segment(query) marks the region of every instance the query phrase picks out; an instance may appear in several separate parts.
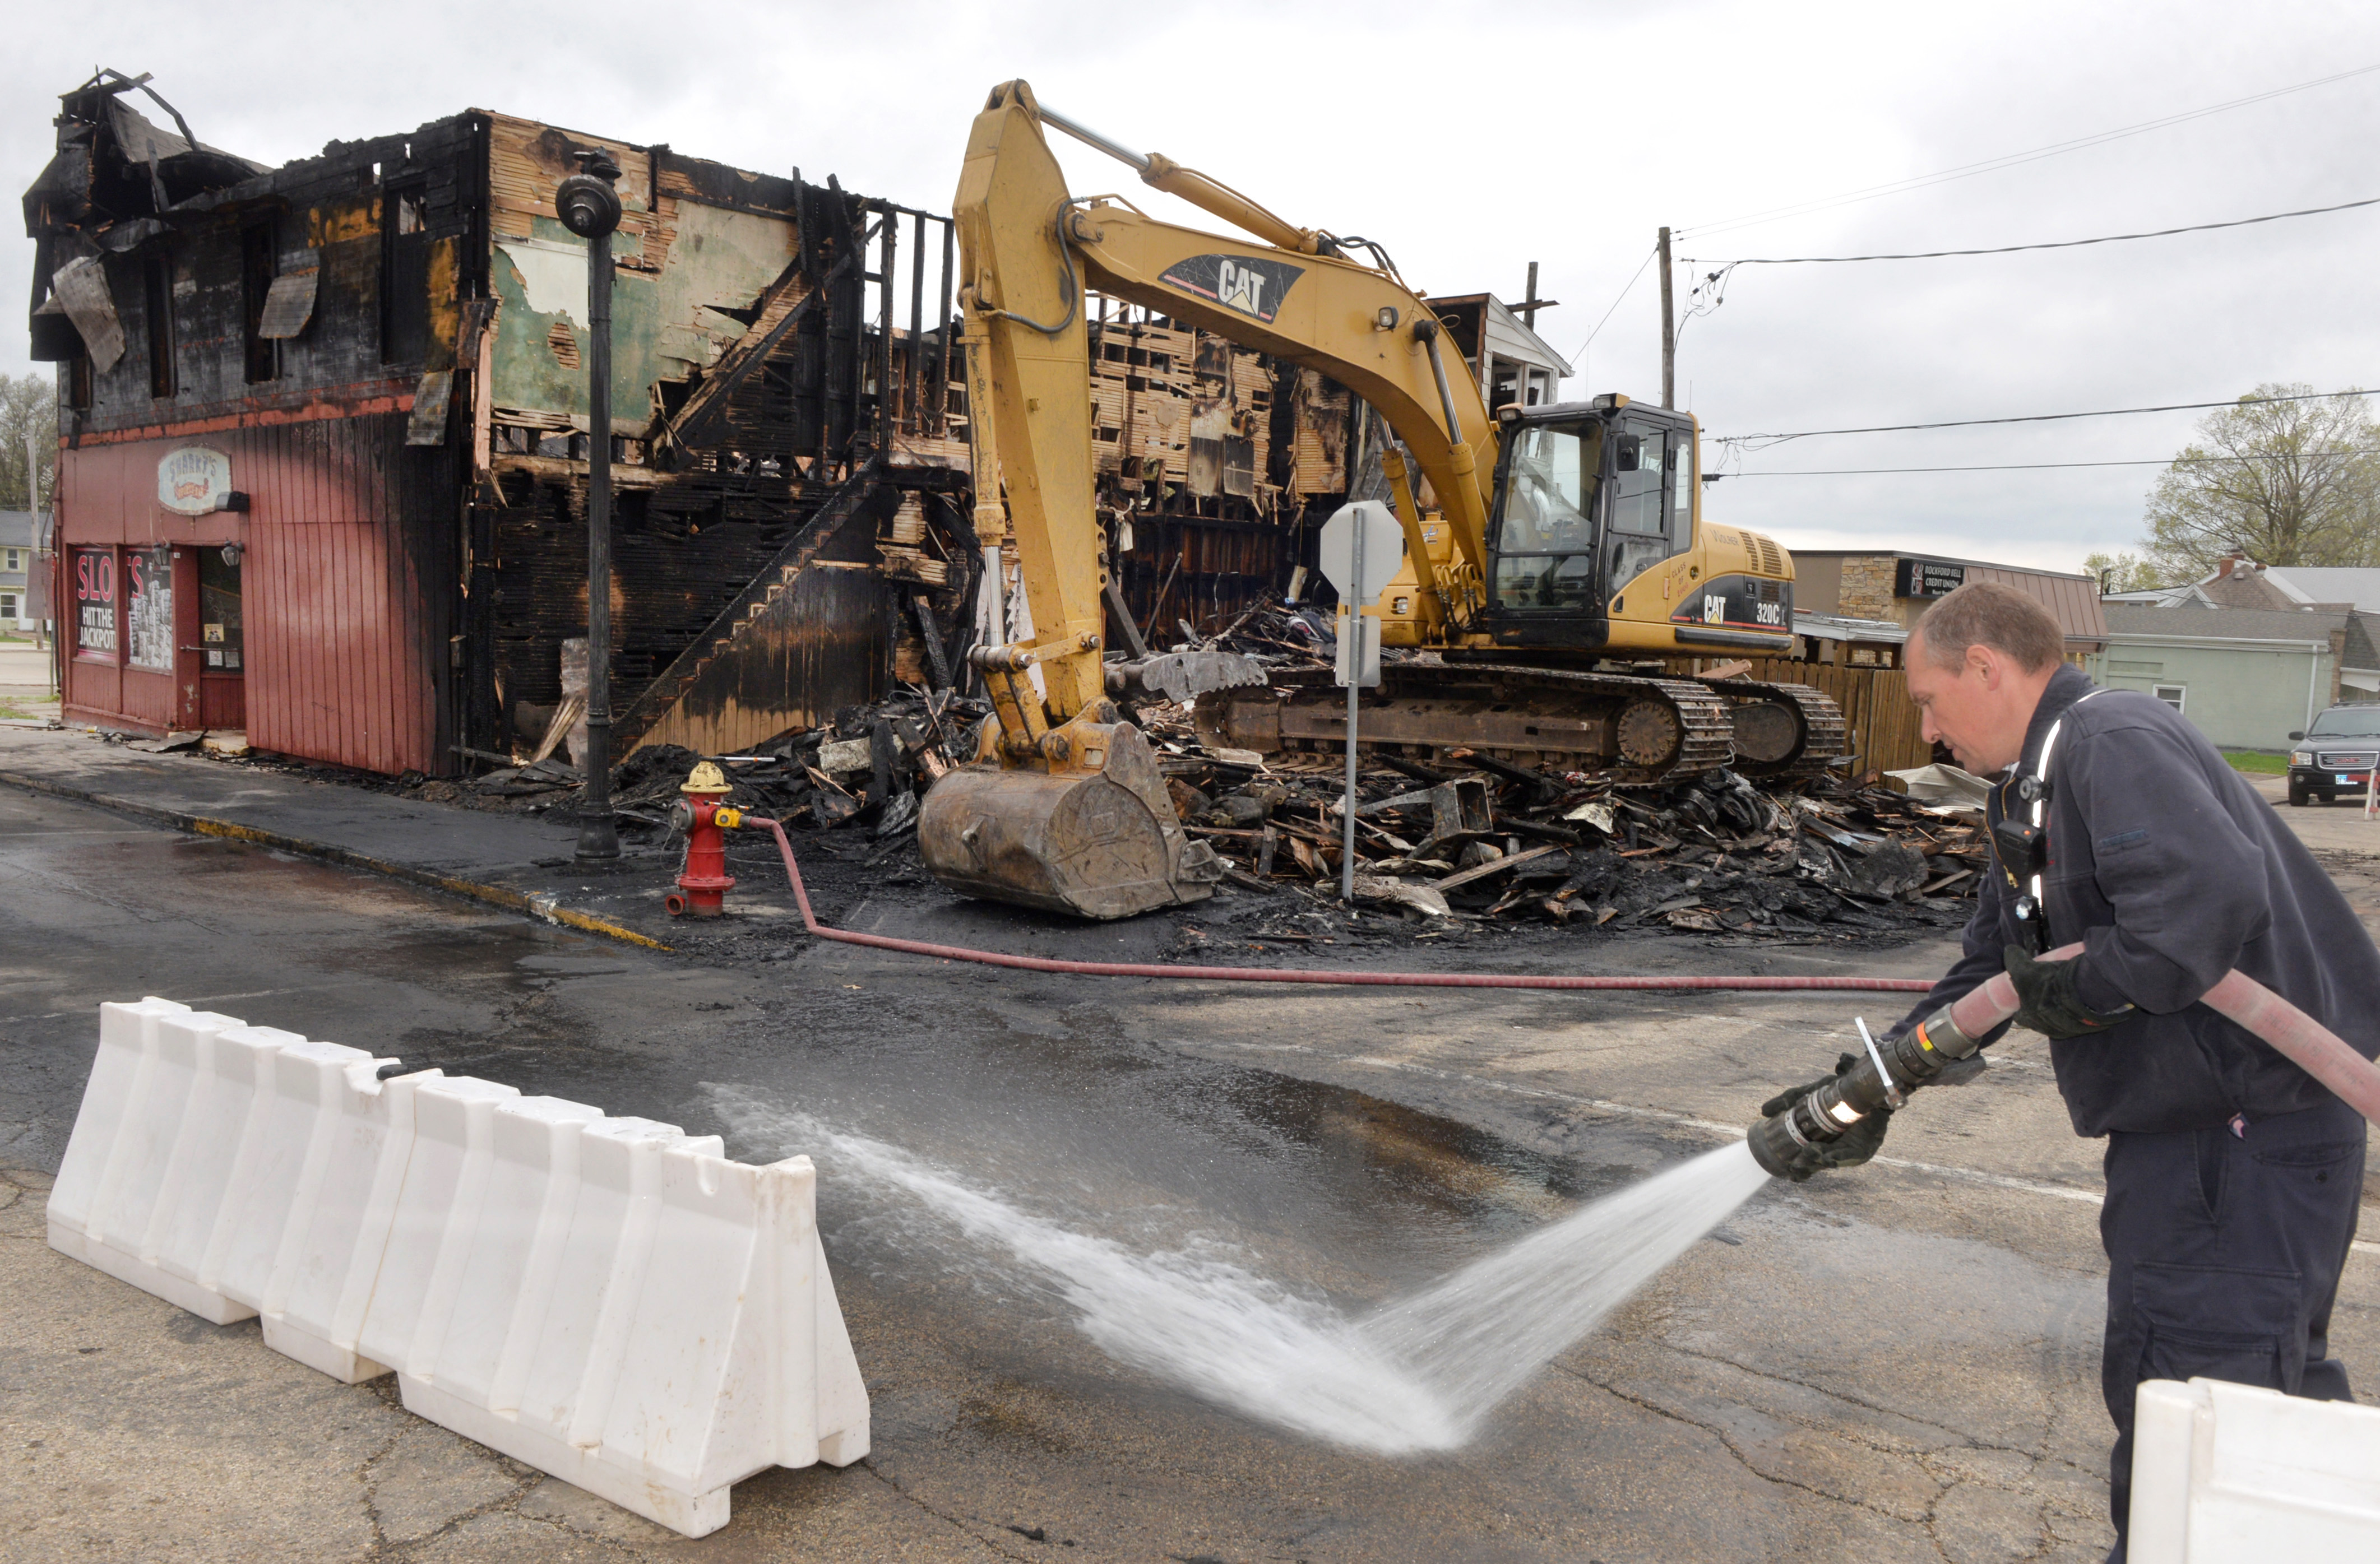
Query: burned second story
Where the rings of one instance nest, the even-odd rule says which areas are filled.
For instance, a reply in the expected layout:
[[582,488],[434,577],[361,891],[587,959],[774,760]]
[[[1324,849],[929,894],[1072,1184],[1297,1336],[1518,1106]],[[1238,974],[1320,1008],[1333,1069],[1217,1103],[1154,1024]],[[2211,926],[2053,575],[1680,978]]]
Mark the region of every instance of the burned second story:
[[[487,111],[468,111],[397,134],[326,144],[320,155],[272,168],[198,142],[181,114],[155,99],[168,131],[135,106],[148,82],[106,71],[63,97],[55,156],[23,198],[28,231],[36,243],[32,356],[67,366],[64,434],[111,430],[419,392],[418,426],[451,402],[451,375],[460,368],[482,382],[482,468],[501,455],[562,456],[586,422],[586,247],[554,217],[553,190],[582,150],[601,149],[621,166],[622,224],[615,237],[613,425],[630,467],[681,430],[689,409],[710,412],[703,434],[745,436],[724,462],[746,477],[747,455],[790,479],[790,463],[845,462],[853,442],[882,439],[869,425],[889,382],[906,432],[940,434],[949,398],[910,394],[909,381],[949,377],[947,311],[894,324],[886,317],[902,294],[943,282],[944,221],[788,176],[772,176]],[[789,315],[811,358],[837,358],[832,373],[777,372],[777,430],[743,427],[719,403],[724,370],[750,370],[756,323],[777,328]],[[895,287],[878,275],[905,240],[905,265],[915,289]]]

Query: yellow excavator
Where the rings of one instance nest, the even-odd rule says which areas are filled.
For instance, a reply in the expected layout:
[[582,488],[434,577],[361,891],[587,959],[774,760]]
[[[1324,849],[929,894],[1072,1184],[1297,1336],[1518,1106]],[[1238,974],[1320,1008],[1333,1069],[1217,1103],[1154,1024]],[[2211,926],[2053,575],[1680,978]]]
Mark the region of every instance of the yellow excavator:
[[[1031,640],[974,649],[996,713],[978,757],[928,793],[918,827],[928,869],[960,892],[1106,919],[1207,897],[1222,873],[1219,860],[1182,830],[1149,745],[1116,705],[1142,687],[1196,695],[1197,723],[1209,741],[1267,755],[1343,746],[1345,711],[1328,671],[1264,680],[1240,664],[1172,657],[1111,664],[1103,643],[1106,581],[1095,503],[1086,295],[1096,289],[1329,375],[1380,413],[1436,507],[1424,510],[1404,455],[1391,448],[1385,464],[1406,554],[1380,605],[1382,644],[1435,654],[1386,661],[1361,722],[1363,745],[1422,760],[1461,747],[1525,765],[1609,773],[1625,784],[1656,784],[1730,764],[1765,777],[1815,772],[1841,750],[1840,710],[1811,687],[1609,670],[1609,661],[1674,653],[1781,652],[1792,645],[1792,561],[1768,538],[1701,522],[1694,419],[1612,394],[1587,403],[1489,410],[1459,357],[1450,370],[1439,321],[1368,241],[1294,226],[1223,184],[1160,155],[1136,153],[1039,104],[1023,80],[997,87],[973,126],[954,205],[978,535],[1013,533],[1034,628]],[[1046,125],[1127,163],[1143,179],[1255,236],[1255,243],[1160,222],[1116,196],[1074,197],[1045,139]]]

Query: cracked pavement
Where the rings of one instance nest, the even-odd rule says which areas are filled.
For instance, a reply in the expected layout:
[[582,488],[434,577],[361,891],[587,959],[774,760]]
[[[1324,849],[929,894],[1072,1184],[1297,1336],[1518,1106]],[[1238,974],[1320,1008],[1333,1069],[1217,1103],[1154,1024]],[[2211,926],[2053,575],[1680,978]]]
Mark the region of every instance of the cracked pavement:
[[[1301,1292],[1354,1310],[1393,1296],[1747,1122],[1761,1097],[1832,1060],[1855,1013],[1892,1014],[1892,997],[1243,990],[986,972],[837,947],[766,963],[635,952],[333,867],[134,824],[78,804],[0,793],[0,1559],[1169,1559],[2097,1560],[2107,1545],[2097,1365],[2102,1274],[2095,1232],[2096,1146],[2070,1135],[2038,1038],[2011,1037],[1981,1083],[1928,1096],[1897,1120],[1885,1167],[1762,1193],[1516,1396],[1463,1450],[1390,1461],[1260,1426],[1111,1361],[1075,1330],[1063,1301],[822,1162],[820,1219],[873,1406],[874,1452],[852,1468],[769,1472],[737,1485],[729,1526],[693,1543],[404,1412],[389,1382],[345,1388],[263,1349],[255,1322],[216,1328],[48,1250],[40,1214],[94,1046],[96,1000],[153,991],[383,1053],[729,1135],[731,1155],[775,1156],[716,1120],[720,1086],[898,1143],[1036,1208],[1142,1250],[1198,1237]],[[2369,1402],[2380,1378],[2380,1231],[2370,1226],[2343,1286],[2336,1339]],[[1604,952],[1669,970],[1725,971],[1750,954],[1649,940]],[[1853,952],[1868,971],[1923,976],[1948,959],[1943,940]],[[2360,836],[2325,845],[2360,909],[2380,905]]]

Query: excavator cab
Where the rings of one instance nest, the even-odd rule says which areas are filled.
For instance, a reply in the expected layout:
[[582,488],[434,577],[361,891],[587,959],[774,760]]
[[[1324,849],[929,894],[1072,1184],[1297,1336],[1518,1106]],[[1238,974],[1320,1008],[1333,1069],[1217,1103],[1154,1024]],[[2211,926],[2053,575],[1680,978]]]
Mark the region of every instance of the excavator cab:
[[1498,646],[1598,649],[1611,644],[1613,614],[1624,612],[1627,588],[1637,578],[1694,548],[1694,430],[1691,416],[1627,405],[1625,398],[1605,397],[1593,404],[1505,411],[1489,531],[1488,601],[1477,624]]

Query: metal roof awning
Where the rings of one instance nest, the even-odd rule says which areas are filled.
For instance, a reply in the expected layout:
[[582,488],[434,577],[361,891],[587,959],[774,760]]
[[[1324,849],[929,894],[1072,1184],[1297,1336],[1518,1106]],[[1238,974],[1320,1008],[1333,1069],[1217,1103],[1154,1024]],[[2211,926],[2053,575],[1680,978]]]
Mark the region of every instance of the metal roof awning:
[[1793,616],[1793,628],[1796,634],[1819,641],[1840,643],[1901,644],[1907,639],[1908,628],[1895,621],[1869,619],[1797,612]]

